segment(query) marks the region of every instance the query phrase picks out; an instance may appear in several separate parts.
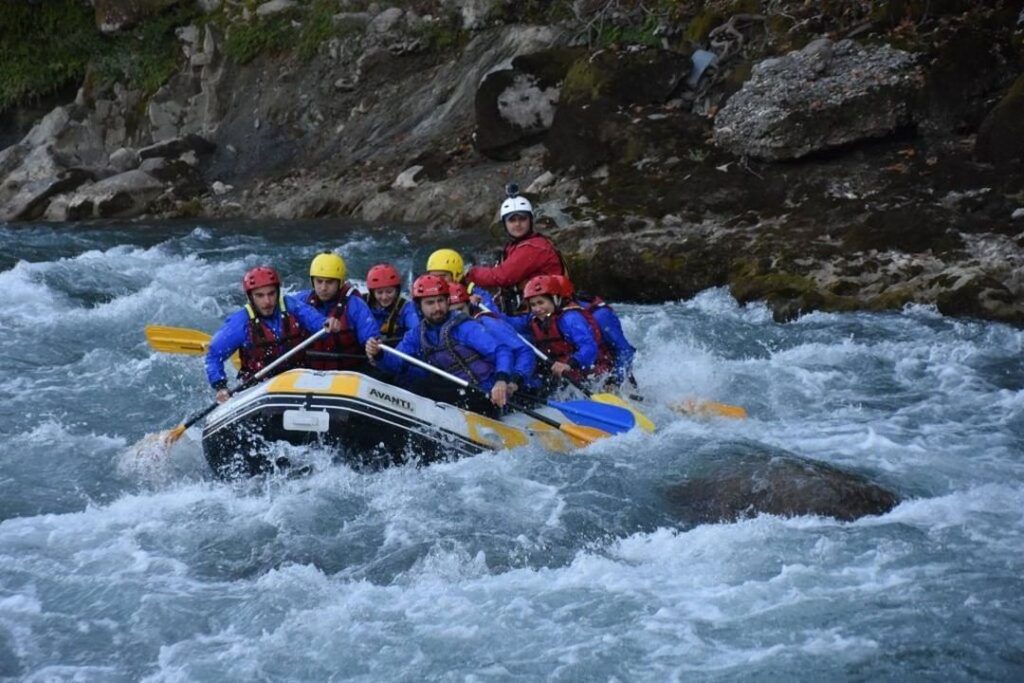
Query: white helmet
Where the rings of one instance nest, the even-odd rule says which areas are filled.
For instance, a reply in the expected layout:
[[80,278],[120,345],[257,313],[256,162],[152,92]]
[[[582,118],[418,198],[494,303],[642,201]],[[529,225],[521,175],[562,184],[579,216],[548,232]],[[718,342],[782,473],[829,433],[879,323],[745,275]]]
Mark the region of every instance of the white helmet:
[[501,220],[504,224],[505,219],[509,214],[521,212],[528,213],[533,219],[533,208],[530,202],[525,197],[519,196],[507,198],[502,204],[500,211]]

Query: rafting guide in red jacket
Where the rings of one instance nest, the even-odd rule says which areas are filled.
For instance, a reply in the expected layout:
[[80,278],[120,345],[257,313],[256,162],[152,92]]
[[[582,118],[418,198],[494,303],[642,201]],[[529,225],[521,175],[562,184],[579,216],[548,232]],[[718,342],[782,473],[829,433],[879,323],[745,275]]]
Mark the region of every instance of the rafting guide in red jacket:
[[511,240],[505,245],[499,264],[492,267],[474,266],[466,273],[465,280],[481,287],[502,289],[502,309],[510,314],[519,307],[523,287],[532,278],[538,275],[568,275],[561,255],[550,239],[534,230],[534,213],[532,205],[526,198],[518,195],[518,186],[513,184],[507,187],[508,198],[502,203],[500,213],[502,223]]

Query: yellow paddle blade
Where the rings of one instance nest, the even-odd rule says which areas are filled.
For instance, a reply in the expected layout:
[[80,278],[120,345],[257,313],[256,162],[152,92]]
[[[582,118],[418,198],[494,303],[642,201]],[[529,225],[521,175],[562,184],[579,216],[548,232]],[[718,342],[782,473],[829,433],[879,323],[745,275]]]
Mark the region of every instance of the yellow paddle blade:
[[164,437],[165,444],[169,447],[174,443],[181,438],[181,437],[187,430],[186,426],[183,424],[167,431]]
[[686,399],[670,406],[673,410],[685,415],[703,417],[722,417],[732,419],[745,419],[749,416],[743,407],[708,400]]
[[649,432],[655,432],[655,425],[649,418],[633,406],[630,402],[614,394],[608,393],[601,393],[597,394],[593,394],[590,398],[595,401],[624,408],[630,411],[634,416],[637,425]]
[[194,355],[204,355],[212,337],[208,334],[192,329],[152,325],[145,327],[146,338],[150,346],[156,351]]
[[[210,335],[200,331],[187,328],[172,327],[156,325],[150,325],[145,328],[146,338],[151,348],[161,352],[191,355],[205,355],[211,339]],[[236,352],[230,359],[236,369],[240,367],[240,359]]]
[[610,434],[599,429],[568,423],[563,423],[559,426],[559,430],[565,433],[573,440],[575,445],[582,447],[586,446],[599,439],[608,437]]

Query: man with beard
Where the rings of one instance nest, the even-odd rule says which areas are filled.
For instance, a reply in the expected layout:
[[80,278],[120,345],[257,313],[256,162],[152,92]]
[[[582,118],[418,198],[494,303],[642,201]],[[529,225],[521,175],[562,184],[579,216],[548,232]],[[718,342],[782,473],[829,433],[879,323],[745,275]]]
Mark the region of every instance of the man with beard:
[[417,278],[412,287],[413,300],[420,311],[421,323],[408,331],[396,347],[399,351],[422,360],[477,387],[480,391],[466,391],[452,382],[444,380],[391,354],[384,354],[377,338],[370,339],[365,346],[367,357],[382,370],[397,375],[400,381],[419,393],[435,400],[454,404],[482,414],[497,415],[507,402],[509,381],[512,370],[512,353],[508,346],[488,333],[481,324],[464,314],[450,311],[448,282],[436,275],[427,274]]

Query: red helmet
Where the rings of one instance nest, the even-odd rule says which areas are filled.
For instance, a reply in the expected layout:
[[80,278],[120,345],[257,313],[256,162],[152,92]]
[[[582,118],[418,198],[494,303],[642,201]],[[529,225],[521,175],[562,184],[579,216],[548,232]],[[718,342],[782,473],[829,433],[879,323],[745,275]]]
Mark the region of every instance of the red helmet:
[[449,303],[454,305],[457,304],[468,303],[470,300],[469,293],[466,286],[460,283],[451,283],[448,285],[449,293]]
[[246,294],[255,289],[267,286],[273,286],[280,287],[281,282],[277,272],[273,268],[266,266],[257,266],[246,272],[242,280],[243,289]]
[[412,289],[412,295],[414,299],[418,299],[426,297],[449,295],[449,285],[442,277],[431,274],[420,275],[414,282]]
[[368,271],[366,279],[368,289],[371,290],[387,287],[400,287],[401,283],[401,279],[397,270],[389,264],[379,264],[374,266]]
[[561,295],[566,298],[572,298],[575,292],[573,284],[567,276],[563,275],[550,276],[559,283],[561,288]]
[[526,284],[523,291],[524,298],[528,299],[535,296],[541,295],[545,295],[553,297],[559,297],[563,295],[563,285],[557,278],[560,276],[539,275],[530,279]]

